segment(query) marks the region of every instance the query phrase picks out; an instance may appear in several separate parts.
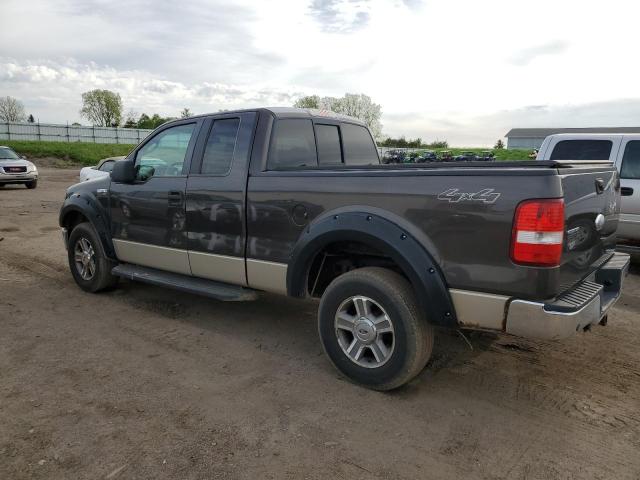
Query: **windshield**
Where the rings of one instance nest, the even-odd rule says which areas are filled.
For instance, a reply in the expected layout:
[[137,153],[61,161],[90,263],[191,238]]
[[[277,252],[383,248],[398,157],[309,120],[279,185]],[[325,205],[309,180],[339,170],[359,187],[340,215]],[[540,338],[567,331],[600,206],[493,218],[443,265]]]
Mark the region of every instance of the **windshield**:
[[20,159],[20,158],[14,151],[9,148],[5,147],[0,147],[0,159]]

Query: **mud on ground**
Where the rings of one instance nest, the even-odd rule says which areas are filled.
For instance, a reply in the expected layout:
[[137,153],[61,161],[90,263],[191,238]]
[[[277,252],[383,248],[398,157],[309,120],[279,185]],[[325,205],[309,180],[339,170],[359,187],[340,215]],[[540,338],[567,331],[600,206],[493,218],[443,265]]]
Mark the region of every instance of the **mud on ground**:
[[471,336],[472,351],[458,335],[439,331],[431,363],[409,386],[391,393],[376,393],[350,384],[330,366],[317,339],[314,304],[264,294],[254,303],[223,303],[149,286],[124,282],[113,292],[91,296],[77,288],[69,274],[57,224],[57,214],[66,187],[77,180],[78,170],[43,168],[37,190],[6,186],[0,194],[0,479],[137,479],[373,478],[504,479],[639,479],[640,471],[640,271],[636,266],[625,284],[624,295],[609,318],[609,325],[558,344],[476,334]]

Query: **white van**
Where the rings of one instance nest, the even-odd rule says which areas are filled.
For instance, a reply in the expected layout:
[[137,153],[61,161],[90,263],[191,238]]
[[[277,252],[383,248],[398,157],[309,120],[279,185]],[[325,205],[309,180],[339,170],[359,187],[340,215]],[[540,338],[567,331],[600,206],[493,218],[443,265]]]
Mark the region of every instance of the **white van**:
[[634,253],[640,253],[640,133],[634,134],[556,134],[546,137],[537,155],[537,160],[609,160],[615,164],[620,174],[622,201],[618,237],[621,249]]

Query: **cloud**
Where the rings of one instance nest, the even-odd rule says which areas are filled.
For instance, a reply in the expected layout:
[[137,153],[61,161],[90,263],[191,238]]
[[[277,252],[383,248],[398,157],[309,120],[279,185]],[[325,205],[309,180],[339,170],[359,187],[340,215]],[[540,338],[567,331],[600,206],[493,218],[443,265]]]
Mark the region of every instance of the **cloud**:
[[351,33],[367,25],[370,19],[369,4],[368,0],[312,0],[311,4],[309,7],[310,15],[320,24],[323,31],[333,33]]
[[557,40],[540,45],[522,49],[513,54],[509,60],[511,64],[518,66],[525,66],[529,64],[537,58],[541,56],[559,55],[565,52],[569,48],[569,43],[565,41]]
[[19,61],[14,59],[0,58],[0,91],[8,91],[23,101],[27,110],[42,121],[57,122],[79,120],[79,114],[81,93],[96,88],[108,89],[120,93],[126,110],[176,116],[182,108],[188,107],[195,113],[214,112],[218,110],[269,105],[289,105],[303,93],[294,89],[280,88],[264,84],[233,84],[217,82],[199,82],[175,81],[156,77],[143,70],[121,70],[92,63],[84,64],[69,60],[65,64],[51,61],[38,63]]

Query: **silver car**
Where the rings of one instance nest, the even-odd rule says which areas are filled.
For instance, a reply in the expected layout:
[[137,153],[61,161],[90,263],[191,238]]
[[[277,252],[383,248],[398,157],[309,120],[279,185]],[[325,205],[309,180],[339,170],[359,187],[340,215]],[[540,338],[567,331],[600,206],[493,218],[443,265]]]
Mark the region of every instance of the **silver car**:
[[6,146],[0,146],[0,188],[10,184],[24,184],[27,188],[32,189],[36,188],[38,179],[38,171],[35,165],[16,153],[14,150]]

